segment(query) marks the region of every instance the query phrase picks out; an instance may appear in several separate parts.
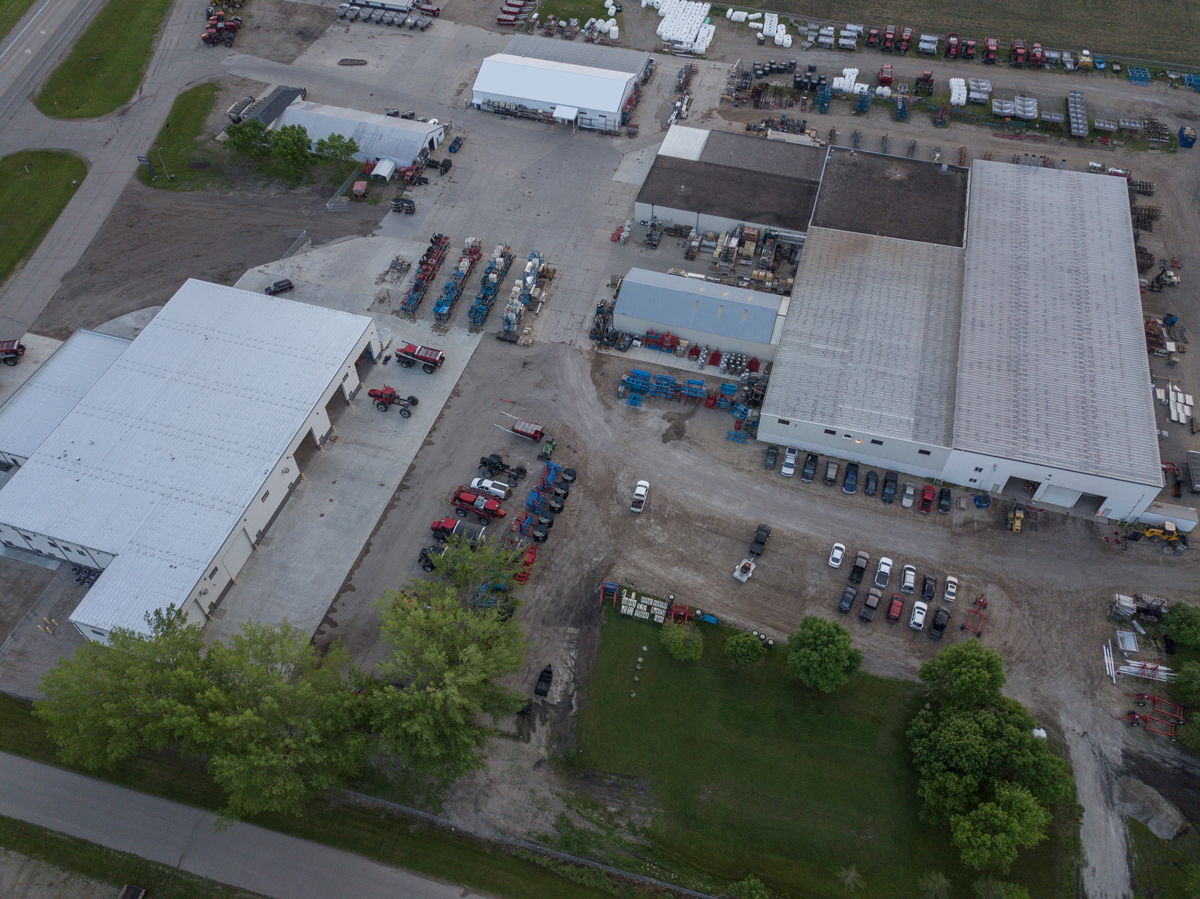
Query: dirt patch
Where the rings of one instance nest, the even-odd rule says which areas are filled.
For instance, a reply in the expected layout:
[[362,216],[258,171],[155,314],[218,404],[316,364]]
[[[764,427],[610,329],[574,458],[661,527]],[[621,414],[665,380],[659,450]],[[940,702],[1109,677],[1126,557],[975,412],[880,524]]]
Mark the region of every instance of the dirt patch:
[[46,863],[29,858],[7,850],[0,850],[0,894],[10,899],[94,899],[94,897],[116,895],[116,889],[110,885],[59,869]]
[[1179,810],[1159,793],[1136,778],[1125,776],[1118,781],[1121,799],[1128,815],[1146,825],[1155,835],[1164,840],[1174,839],[1187,828],[1188,822]]
[[320,6],[283,0],[254,0],[237,13],[244,19],[234,48],[237,52],[288,65],[315,42],[336,19],[332,6]]
[[325,211],[325,197],[302,193],[280,193],[266,200],[260,196],[228,196],[159,191],[132,179],[79,263],[64,277],[62,285],[30,330],[63,340],[78,328],[93,328],[117,316],[166,301],[188,277],[232,286],[248,269],[278,259],[295,240],[284,233],[287,229],[306,229],[313,244],[319,246],[346,235],[365,236],[376,227],[383,213],[369,205],[355,205],[338,214]]
[[0,556],[0,635],[8,635],[37,600],[56,575],[55,571]]

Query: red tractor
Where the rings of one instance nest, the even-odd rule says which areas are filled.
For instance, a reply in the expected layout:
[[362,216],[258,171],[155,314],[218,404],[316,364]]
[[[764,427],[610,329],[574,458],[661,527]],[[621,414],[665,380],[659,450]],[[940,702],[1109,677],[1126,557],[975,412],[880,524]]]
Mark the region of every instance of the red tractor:
[[878,28],[870,28],[865,41],[866,47],[873,48],[879,46],[880,40],[880,33]]
[[12,366],[16,366],[26,351],[26,346],[16,340],[4,341],[0,343],[0,359],[5,365]]
[[896,30],[896,25],[888,25],[885,29],[881,48],[883,52],[891,52],[895,50]]
[[412,415],[410,407],[416,407],[419,399],[414,396],[402,397],[391,387],[385,386],[381,389],[372,389],[368,391],[368,396],[380,411],[386,412],[391,405],[398,405],[401,417],[408,418]]
[[894,80],[893,72],[893,68],[891,64],[886,64],[881,67],[878,76],[878,84],[881,86],[887,86],[892,84]]
[[898,49],[901,54],[906,54],[910,48],[913,34],[913,27],[904,27],[900,37]]
[[1009,65],[1016,67],[1024,67],[1027,62],[1027,52],[1024,40],[1013,38],[1010,42],[1010,46]]
[[1033,43],[1029,53],[1029,65],[1035,67],[1043,67],[1046,61],[1046,55],[1040,43]]
[[983,59],[984,64],[996,64],[998,56],[998,39],[994,37],[986,37]]
[[949,33],[947,37],[946,44],[944,50],[944,56],[950,59],[957,59],[960,51],[960,37],[955,33]]
[[963,45],[961,55],[963,59],[974,59],[976,55],[977,42],[972,39],[963,40]]
[[234,38],[241,25],[241,18],[226,19],[222,14],[211,17],[202,38],[202,42],[211,47],[223,42],[228,48],[233,45]]
[[395,351],[396,362],[403,368],[409,368],[415,365],[421,365],[425,373],[433,373],[443,365],[445,357],[442,351],[427,347],[408,344]]
[[934,80],[932,72],[928,70],[918,77],[914,86],[914,95],[919,96],[924,91],[928,96],[932,96],[934,89]]
[[482,494],[465,487],[460,486],[451,497],[451,504],[455,507],[458,518],[464,518],[470,513],[475,514],[481,524],[487,525],[495,518],[503,518],[506,514],[502,508],[499,500],[491,496]]

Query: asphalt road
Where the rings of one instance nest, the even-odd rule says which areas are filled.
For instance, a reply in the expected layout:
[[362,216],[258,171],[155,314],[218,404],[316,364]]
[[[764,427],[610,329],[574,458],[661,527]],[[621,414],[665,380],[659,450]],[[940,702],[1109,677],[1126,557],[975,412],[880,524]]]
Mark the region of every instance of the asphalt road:
[[326,899],[331,896],[353,896],[357,899],[449,899],[484,895],[453,885],[436,882],[349,853],[238,822],[222,833],[215,832],[213,814],[0,752],[0,814],[181,869],[203,877],[279,899]]

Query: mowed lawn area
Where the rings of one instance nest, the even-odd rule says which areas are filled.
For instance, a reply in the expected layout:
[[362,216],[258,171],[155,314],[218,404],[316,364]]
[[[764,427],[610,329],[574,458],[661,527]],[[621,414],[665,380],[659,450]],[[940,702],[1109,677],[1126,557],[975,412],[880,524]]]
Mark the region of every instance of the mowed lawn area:
[[[945,830],[920,823],[916,772],[910,763],[903,733],[924,695],[920,685],[859,674],[846,686],[828,695],[807,689],[786,674],[786,650],[777,645],[763,661],[743,672],[723,657],[724,639],[734,631],[705,626],[705,656],[697,663],[677,663],[659,646],[657,627],[616,614],[606,611],[598,654],[576,724],[579,751],[569,764],[572,772],[601,771],[647,779],[655,813],[647,837],[665,855],[712,874],[734,880],[753,874],[779,893],[812,899],[847,896],[838,872],[854,864],[862,878],[859,897],[913,897],[920,875],[935,869],[950,878],[957,896],[973,896],[970,885],[980,876],[962,866]],[[1034,897],[1054,897],[1061,882],[1063,843],[1057,837],[1019,858],[1009,879],[1024,883]]]
[[108,0],[34,98],[35,106],[48,117],[67,119],[100,117],[114,111],[130,101],[141,82],[152,57],[165,16],[172,0]]
[[0,245],[0,283],[4,282],[38,247],[87,174],[87,165],[82,159],[69,153],[53,151],[27,151],[0,158]]
[[998,36],[1005,60],[1010,38],[1017,37],[1052,48],[1089,49],[1094,53],[1121,55],[1193,66],[1200,65],[1196,50],[1196,35],[1200,33],[1200,7],[1184,0],[1147,0],[1138,4],[1111,0],[1064,0],[1051,4],[1017,0],[1003,0],[973,6],[947,0],[936,0],[918,5],[906,0],[780,0],[763,8],[782,11],[802,21],[808,16],[880,27],[890,24],[913,27],[917,33],[955,33],[982,41],[985,36]]
[[203,83],[176,96],[169,116],[146,154],[150,157],[157,176],[152,183],[150,174],[145,166],[138,166],[137,176],[140,181],[161,189],[186,190],[202,189],[221,179],[224,174],[224,150],[209,152],[201,159],[201,136],[206,122],[213,109],[219,90],[215,83]]

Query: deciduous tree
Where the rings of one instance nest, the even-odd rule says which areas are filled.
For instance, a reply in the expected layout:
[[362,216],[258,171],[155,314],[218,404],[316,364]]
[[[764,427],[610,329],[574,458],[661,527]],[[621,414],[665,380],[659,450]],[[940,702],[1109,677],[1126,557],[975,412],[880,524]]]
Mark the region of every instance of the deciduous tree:
[[952,843],[959,849],[964,863],[974,868],[1005,873],[1016,858],[1019,848],[1031,847],[1044,840],[1051,815],[1022,785],[1010,783],[997,784],[994,798],[981,804],[966,814],[953,817],[950,823]]
[[920,899],[949,899],[951,891],[950,881],[941,873],[937,871],[930,871],[920,877],[918,881],[918,887]]
[[357,143],[351,138],[347,138],[339,134],[332,134],[327,137],[319,139],[314,146],[314,151],[317,156],[325,160],[335,162],[345,162],[353,158],[360,151]]
[[1161,624],[1165,633],[1178,643],[1189,648],[1200,649],[1200,608],[1182,601],[1177,601],[1170,606],[1161,620]]
[[728,638],[725,644],[725,654],[733,662],[744,669],[761,659],[766,653],[766,647],[759,638],[748,632],[741,632]]
[[271,157],[285,173],[296,179],[302,178],[308,171],[313,161],[311,141],[305,128],[300,125],[285,125],[271,132],[270,145]]
[[736,899],[770,899],[770,895],[766,888],[759,879],[752,875],[743,880],[731,885],[729,889],[730,894]]
[[863,656],[861,651],[852,648],[850,634],[841,624],[814,616],[806,616],[801,623],[800,629],[791,635],[787,640],[788,657],[787,666],[789,674],[801,680],[806,686],[815,687],[826,693],[831,692],[846,682],[860,668]]
[[379,666],[380,678],[369,683],[366,695],[369,716],[383,752],[401,757],[406,763],[441,775],[456,776],[479,766],[479,748],[487,741],[487,731],[475,722],[479,714],[500,715],[514,711],[521,706],[522,697],[499,686],[498,678],[521,667],[526,641],[518,625],[495,609],[465,608],[452,585],[417,585],[402,593],[389,591],[380,602],[382,636],[392,649]]
[[691,623],[676,623],[668,620],[660,630],[660,643],[673,658],[680,661],[697,661],[703,656],[703,637],[699,630]]
[[189,626],[183,613],[173,606],[148,616],[149,635],[122,629],[112,630],[109,645],[89,640],[79,646],[72,658],[62,660],[42,678],[41,689],[46,698],[34,704],[34,714],[49,725],[48,735],[58,746],[63,760],[92,769],[110,767],[146,748],[160,749],[178,741],[194,713],[196,695],[206,686],[207,674],[199,626]]
[[992,705],[999,701],[1005,680],[1001,658],[994,650],[984,649],[978,641],[966,641],[943,649],[934,659],[924,662],[919,671],[919,678],[929,686],[932,699],[943,707],[954,708],[969,708]]
[[263,123],[255,119],[251,119],[239,123],[231,124],[226,130],[226,145],[231,151],[245,155],[257,160],[263,160],[271,154],[272,134]]

